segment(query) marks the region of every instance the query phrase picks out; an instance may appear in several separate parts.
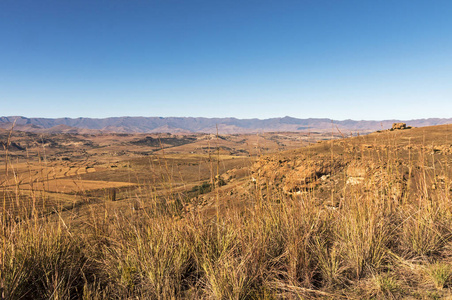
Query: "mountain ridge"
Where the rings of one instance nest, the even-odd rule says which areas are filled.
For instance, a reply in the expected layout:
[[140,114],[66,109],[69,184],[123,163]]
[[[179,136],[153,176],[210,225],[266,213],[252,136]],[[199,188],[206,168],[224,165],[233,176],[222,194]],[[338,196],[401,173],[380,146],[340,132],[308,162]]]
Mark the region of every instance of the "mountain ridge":
[[183,117],[120,117],[98,118],[31,118],[20,116],[2,116],[0,120],[0,128],[9,129],[15,122],[15,129],[20,131],[47,132],[59,132],[60,130],[73,132],[78,131],[86,133],[90,132],[135,133],[215,133],[217,130],[223,134],[269,132],[277,132],[290,131],[297,132],[320,131],[343,130],[367,132],[391,128],[392,123],[403,122],[414,127],[441,125],[452,123],[452,118],[436,118],[405,120],[353,120],[349,119],[343,120],[337,120],[326,118],[312,118],[300,119],[287,116],[280,118],[256,119],[240,119],[231,117],[227,118]]

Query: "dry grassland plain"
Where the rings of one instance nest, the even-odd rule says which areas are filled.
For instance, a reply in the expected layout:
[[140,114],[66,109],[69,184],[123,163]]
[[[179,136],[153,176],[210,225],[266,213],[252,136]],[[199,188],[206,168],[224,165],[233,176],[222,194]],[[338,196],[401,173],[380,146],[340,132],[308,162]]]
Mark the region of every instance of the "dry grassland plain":
[[4,299],[224,299],[400,299],[436,299],[452,296],[452,227],[451,184],[452,142],[449,125],[398,130],[390,130],[348,137],[341,133],[270,133],[243,135],[100,134],[96,135],[62,134],[39,135],[22,132],[0,132],[4,150],[0,158],[1,208],[1,250],[0,287]]

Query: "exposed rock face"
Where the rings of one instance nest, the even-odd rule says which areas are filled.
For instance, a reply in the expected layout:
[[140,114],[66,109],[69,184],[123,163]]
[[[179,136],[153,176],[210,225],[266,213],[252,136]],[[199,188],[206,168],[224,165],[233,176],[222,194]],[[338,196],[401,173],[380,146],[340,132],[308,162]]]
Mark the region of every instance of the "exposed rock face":
[[406,123],[393,123],[392,128],[392,130],[400,130],[407,129],[407,127]]
[[[322,180],[326,180],[331,172],[342,167],[342,162],[338,160],[332,160],[326,157],[322,159],[314,160],[307,159],[306,157],[301,157],[293,159],[277,159],[273,157],[266,157],[260,159],[254,166],[252,170],[253,174],[253,178],[256,178],[260,184],[280,185],[285,193],[293,193],[302,190],[313,188],[319,184]],[[320,180],[323,176],[324,179]]]

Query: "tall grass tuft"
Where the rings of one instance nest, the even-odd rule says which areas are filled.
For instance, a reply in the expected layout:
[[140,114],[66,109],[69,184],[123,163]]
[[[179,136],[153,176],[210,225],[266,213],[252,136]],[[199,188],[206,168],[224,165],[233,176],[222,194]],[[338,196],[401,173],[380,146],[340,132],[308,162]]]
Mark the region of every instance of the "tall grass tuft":
[[9,299],[60,299],[77,298],[82,295],[87,271],[86,266],[88,259],[84,252],[83,243],[77,236],[73,236],[54,224],[39,225],[30,223],[21,223],[7,226],[6,235],[1,237],[6,245],[4,255],[4,264],[1,271],[1,277],[5,284],[4,298]]

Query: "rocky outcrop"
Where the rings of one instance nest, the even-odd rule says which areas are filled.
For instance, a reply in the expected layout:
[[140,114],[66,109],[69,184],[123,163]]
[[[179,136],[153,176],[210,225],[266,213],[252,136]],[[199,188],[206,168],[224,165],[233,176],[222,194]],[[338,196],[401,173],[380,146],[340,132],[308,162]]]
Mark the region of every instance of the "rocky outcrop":
[[408,128],[406,124],[407,123],[393,123],[391,130],[401,130],[406,129]]
[[266,157],[260,159],[254,166],[252,170],[252,175],[256,183],[262,185],[280,186],[285,193],[292,193],[313,188],[320,184],[322,178],[326,178],[333,170],[337,170],[342,167],[342,162],[329,158],[312,160],[301,157],[293,159],[279,159],[272,157]]

